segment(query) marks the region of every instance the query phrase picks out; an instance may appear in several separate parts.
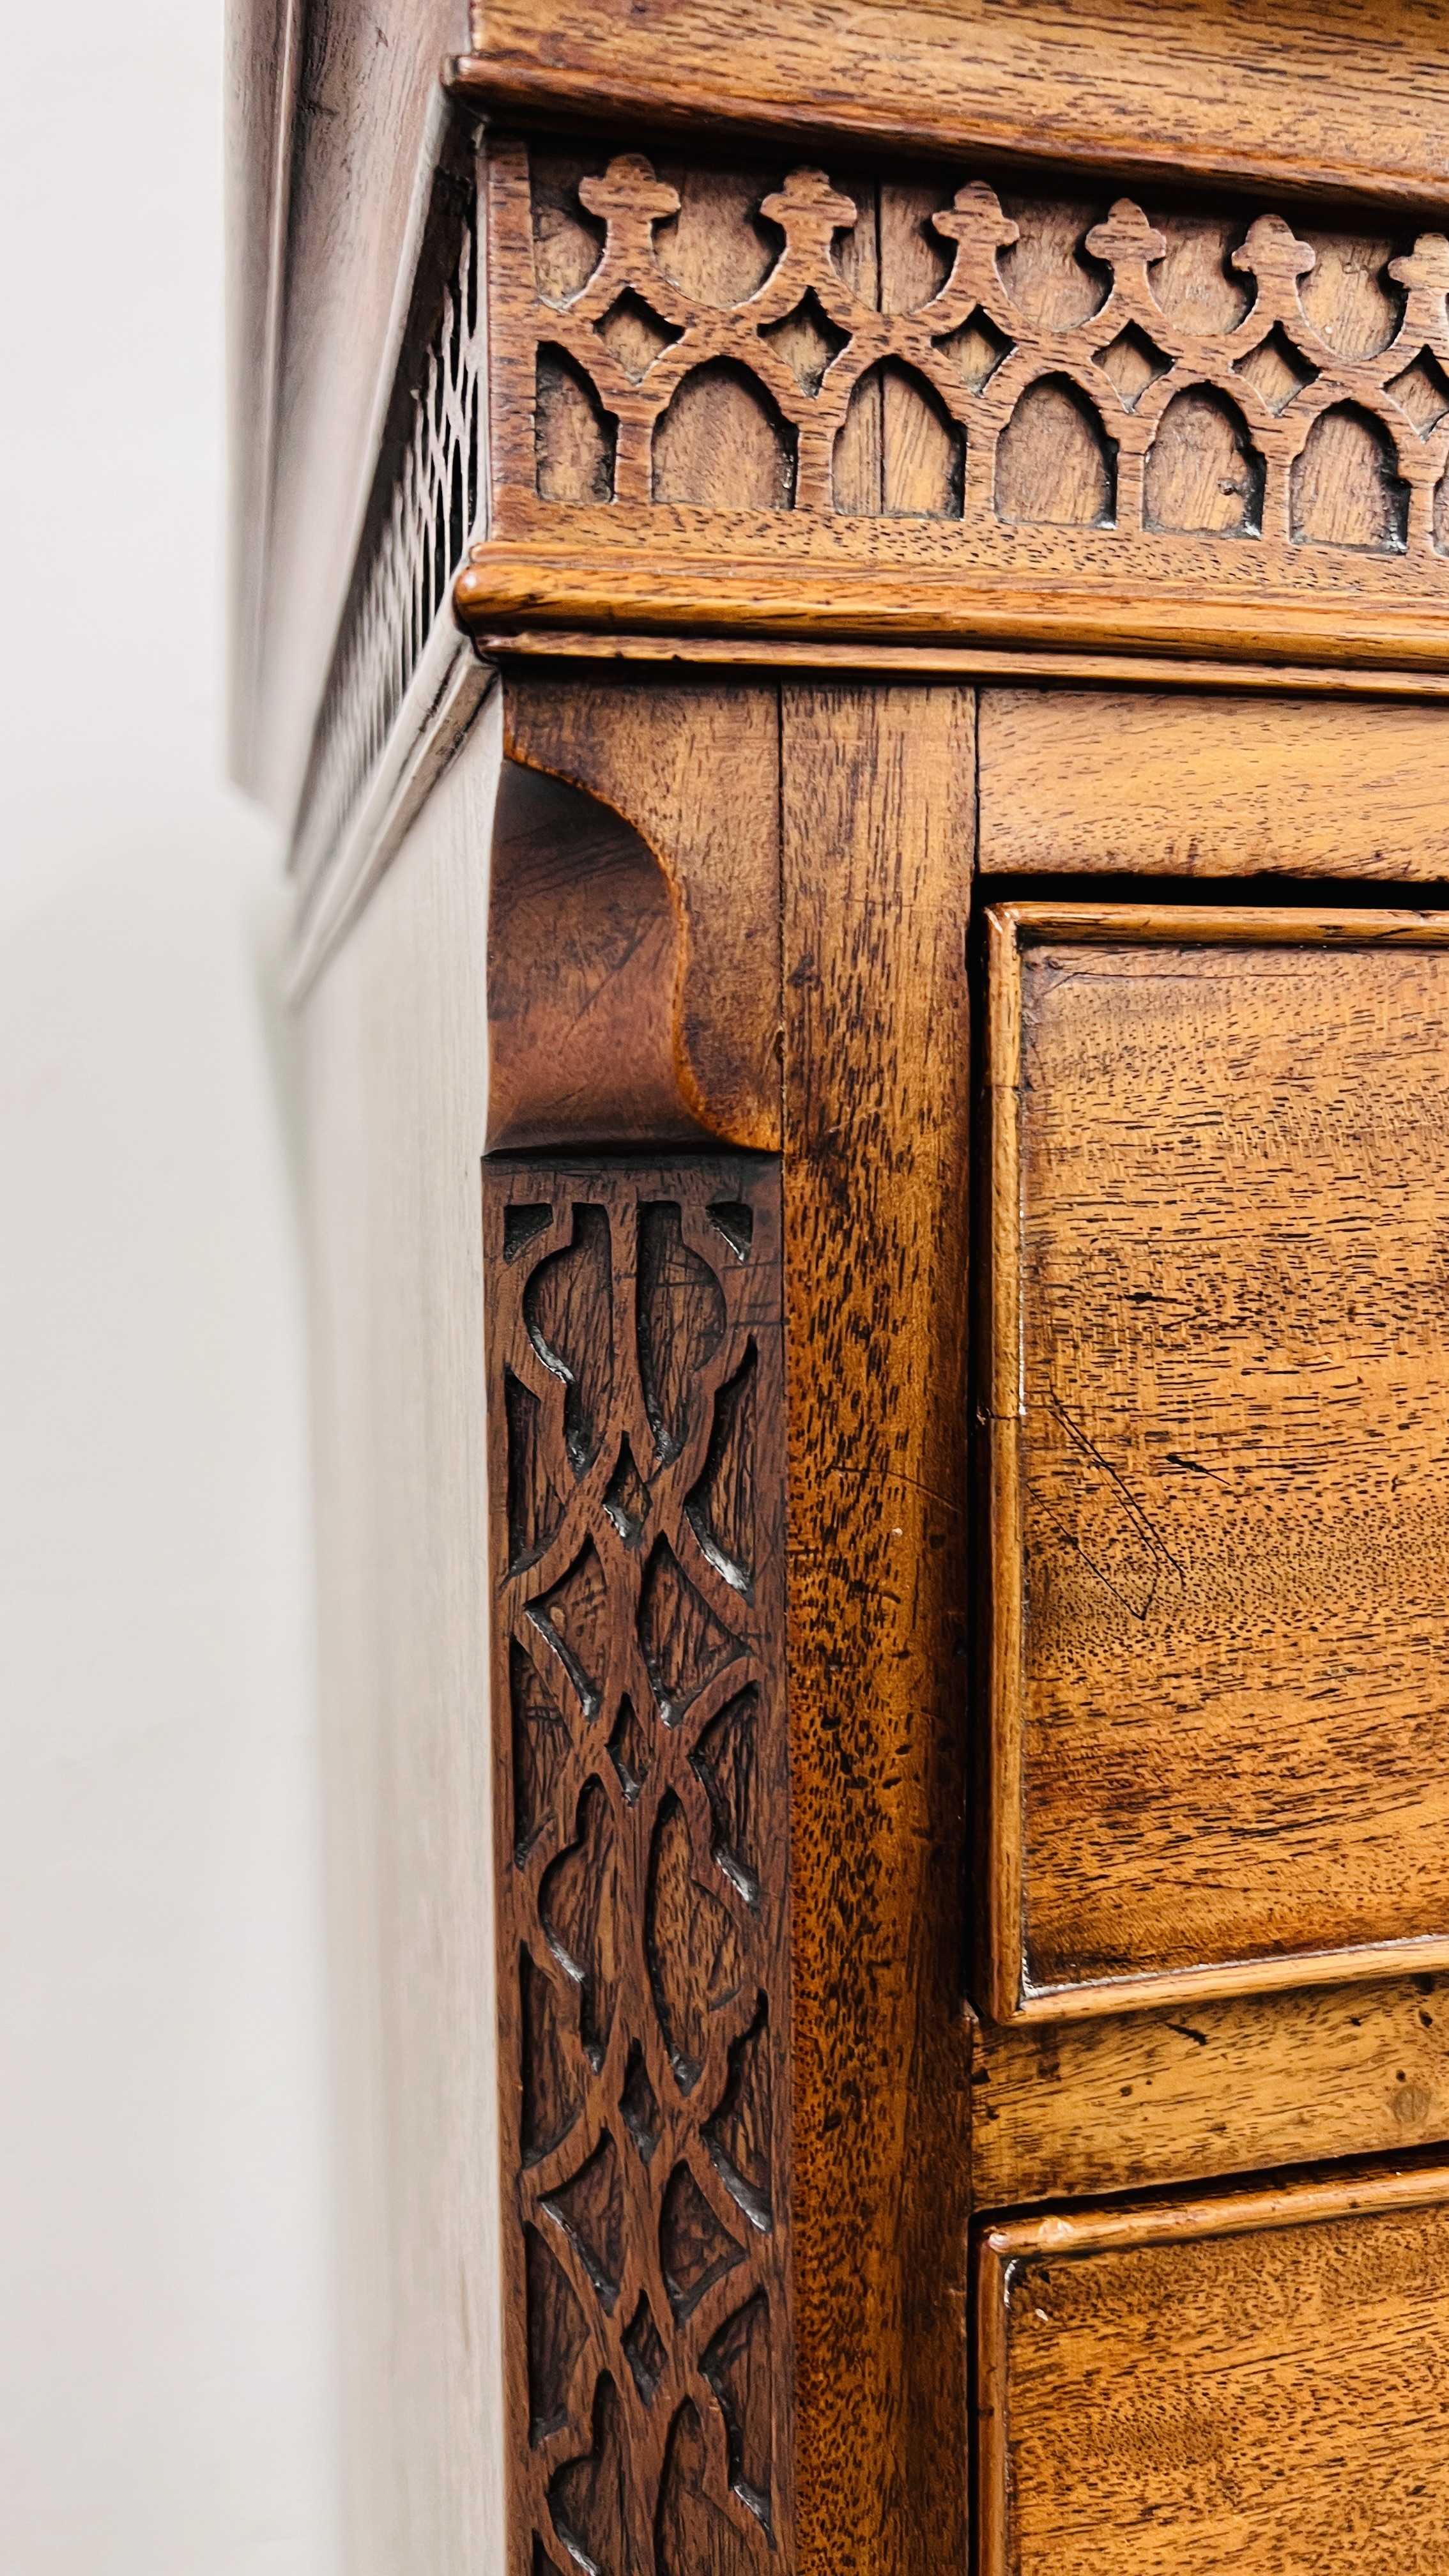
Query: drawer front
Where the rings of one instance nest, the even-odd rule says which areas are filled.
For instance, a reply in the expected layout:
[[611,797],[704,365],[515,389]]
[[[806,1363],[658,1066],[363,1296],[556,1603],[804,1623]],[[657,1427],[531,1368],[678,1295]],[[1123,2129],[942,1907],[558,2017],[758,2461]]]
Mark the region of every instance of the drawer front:
[[1449,921],[1394,915],[1022,906],[990,916],[990,1326],[992,1855],[989,2007],[997,2017],[1443,1964],[1449,1945]]
[[1278,2576],[1443,2576],[1449,2514],[1449,2174],[1430,2171],[1082,2218],[1023,2221],[987,2230],[977,2248],[977,2304],[982,2576]]

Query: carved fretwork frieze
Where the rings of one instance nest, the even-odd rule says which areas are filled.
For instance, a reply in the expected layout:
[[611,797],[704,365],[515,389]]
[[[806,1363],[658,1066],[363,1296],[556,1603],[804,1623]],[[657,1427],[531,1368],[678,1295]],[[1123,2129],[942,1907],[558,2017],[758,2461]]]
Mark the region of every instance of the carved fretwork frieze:
[[1127,196],[1092,204],[1001,196],[981,178],[896,182],[805,167],[768,172],[656,166],[634,150],[573,155],[500,137],[488,145],[493,518],[458,586],[459,611],[474,625],[720,623],[782,632],[983,633],[1265,650],[1426,660],[1449,646],[1449,243],[1438,233],[1300,230],[1271,207],[1242,215],[1146,211]]
[[512,1162],[484,1166],[492,1549],[495,1606],[494,1718],[511,2576],[598,2569],[610,2576],[787,2576],[792,2563],[787,1758],[783,1660],[783,1424],[778,1166],[762,1158],[698,1156],[664,1164]]

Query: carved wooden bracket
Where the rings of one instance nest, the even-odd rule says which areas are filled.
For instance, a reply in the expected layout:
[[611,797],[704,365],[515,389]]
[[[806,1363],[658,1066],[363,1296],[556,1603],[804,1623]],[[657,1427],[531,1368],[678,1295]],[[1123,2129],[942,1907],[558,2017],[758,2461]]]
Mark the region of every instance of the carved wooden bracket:
[[767,684],[723,689],[707,681],[648,682],[509,677],[504,692],[505,779],[498,807],[490,914],[490,1148],[708,1141],[766,1150],[779,1147],[779,765],[777,692]]

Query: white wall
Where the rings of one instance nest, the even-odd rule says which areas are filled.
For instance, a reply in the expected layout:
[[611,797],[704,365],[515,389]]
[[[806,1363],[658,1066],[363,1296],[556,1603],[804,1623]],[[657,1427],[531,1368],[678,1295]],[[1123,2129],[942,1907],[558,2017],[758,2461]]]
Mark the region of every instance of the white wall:
[[302,1310],[287,1025],[272,996],[286,910],[274,837],[222,781],[221,0],[141,0],[90,49],[86,17],[5,1],[0,99],[0,564],[0,2120],[0,2576],[335,2576],[333,2350]]

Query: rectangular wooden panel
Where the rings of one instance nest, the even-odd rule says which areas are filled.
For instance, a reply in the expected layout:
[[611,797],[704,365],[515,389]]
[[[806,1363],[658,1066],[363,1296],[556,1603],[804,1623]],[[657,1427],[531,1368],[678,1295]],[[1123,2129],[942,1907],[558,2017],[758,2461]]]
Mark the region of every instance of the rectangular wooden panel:
[[1449,917],[1024,905],[990,915],[991,1279],[985,1393],[991,1454],[991,2009],[999,2018],[1435,1966],[1448,1962],[1449,1445],[1442,1391],[1449,1378]]
[[789,2229],[790,2047],[788,1805],[783,1643],[783,1427],[779,1169],[763,1157],[703,1155],[659,1163],[526,1161],[485,1166],[504,2248],[511,2572],[536,2576],[576,2563],[618,2576],[788,2576],[794,2563]]
[[1190,2203],[1003,2224],[986,2230],[976,2257],[982,2576],[1323,2576],[1442,2576],[1449,2516],[1449,2173],[1442,2166]]
[[1449,1978],[1425,1974],[1276,1995],[1232,1996],[1098,2018],[979,2025],[974,2038],[970,2180],[977,2208],[1001,2208],[1053,2197],[1111,2193],[1378,2152],[1415,2150],[1449,2138]]
[[1338,703],[1312,698],[1035,688],[989,688],[982,691],[979,720],[980,868],[984,874],[1110,871],[1235,876],[1261,871],[1295,875],[1435,880],[1449,877],[1449,719],[1430,703]]

